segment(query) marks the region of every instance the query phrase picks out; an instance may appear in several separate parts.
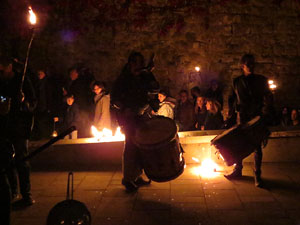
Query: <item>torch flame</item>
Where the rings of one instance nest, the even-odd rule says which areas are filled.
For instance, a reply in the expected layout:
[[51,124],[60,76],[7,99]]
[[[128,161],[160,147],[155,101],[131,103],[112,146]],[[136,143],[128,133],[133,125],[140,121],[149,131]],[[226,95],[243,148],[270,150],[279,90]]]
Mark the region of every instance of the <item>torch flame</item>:
[[29,21],[32,25],[36,24],[37,19],[35,14],[32,9],[30,5],[28,9],[29,15]]
[[91,129],[91,131],[95,139],[100,142],[109,142],[120,141],[124,141],[125,139],[125,135],[121,133],[121,131],[120,127],[117,127],[116,131],[114,135],[113,134],[112,130],[105,128],[101,131],[100,131],[94,126],[92,126]]

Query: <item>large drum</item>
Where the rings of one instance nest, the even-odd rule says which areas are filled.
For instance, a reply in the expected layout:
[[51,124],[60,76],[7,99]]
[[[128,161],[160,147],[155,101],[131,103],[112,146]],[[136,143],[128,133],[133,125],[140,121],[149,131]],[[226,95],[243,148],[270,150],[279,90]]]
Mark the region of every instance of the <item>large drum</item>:
[[258,116],[253,119],[247,123],[242,125],[237,125],[225,131],[221,134],[214,138],[210,143],[215,146],[224,159],[225,163],[230,166],[248,156],[259,146],[266,140],[270,134],[268,129],[262,119]]
[[139,148],[139,152],[141,157],[145,173],[148,177],[150,179],[157,182],[163,182],[175,179],[176,178],[183,173],[185,164],[183,156],[183,151],[181,146],[179,140],[177,133],[177,127],[175,123],[172,119],[165,117],[158,116],[142,122],[137,129],[133,138],[134,144]]

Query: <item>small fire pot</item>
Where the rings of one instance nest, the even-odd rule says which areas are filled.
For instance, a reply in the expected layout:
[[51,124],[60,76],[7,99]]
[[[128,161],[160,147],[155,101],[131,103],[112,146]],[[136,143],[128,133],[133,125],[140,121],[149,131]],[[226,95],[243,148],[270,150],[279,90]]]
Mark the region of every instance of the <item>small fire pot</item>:
[[73,174],[71,171],[68,175],[67,194],[66,200],[63,201],[58,203],[51,209],[47,218],[47,225],[90,225],[91,223],[91,217],[90,213],[87,208],[82,202],[75,200],[73,200]]

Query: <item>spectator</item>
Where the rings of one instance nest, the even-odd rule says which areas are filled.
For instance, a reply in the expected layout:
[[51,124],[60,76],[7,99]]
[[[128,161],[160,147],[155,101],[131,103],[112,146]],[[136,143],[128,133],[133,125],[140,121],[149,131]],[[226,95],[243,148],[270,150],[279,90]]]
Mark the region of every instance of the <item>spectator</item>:
[[107,92],[105,83],[103,82],[96,81],[93,85],[93,90],[95,94],[94,98],[95,106],[95,111],[93,125],[99,130],[103,130],[104,128],[111,129],[111,125],[110,106],[110,96]]
[[220,103],[221,109],[222,111],[223,107],[223,96],[222,89],[221,89],[217,80],[213,79],[210,84],[210,88],[208,89],[206,93],[206,97],[210,99],[214,99]]
[[164,90],[160,90],[158,94],[158,98],[160,103],[159,104],[159,108],[157,112],[153,114],[158,115],[168,117],[172,119],[174,119],[174,109],[176,104],[176,100],[168,96],[167,92]]
[[197,86],[194,87],[190,90],[193,101],[194,106],[196,106],[197,97],[201,96],[201,91],[199,87]]
[[205,97],[201,96],[200,95],[197,99],[195,109],[196,121],[195,128],[198,130],[204,130],[204,124],[207,114],[206,104],[206,100]]
[[180,93],[180,100],[177,107],[176,111],[176,115],[175,118],[179,125],[179,130],[181,131],[185,131],[194,130],[195,118],[194,107],[192,103],[188,100],[188,94],[187,90],[181,90]]
[[51,86],[47,76],[44,70],[39,70],[37,74],[37,81],[34,86],[37,98],[37,106],[34,112],[35,121],[33,131],[33,139],[40,140],[38,139],[45,138],[49,138],[51,134],[51,130],[50,129],[51,125],[50,118],[50,114],[52,102],[52,92],[53,88]]
[[204,129],[207,130],[215,130],[222,129],[224,121],[223,122],[223,117],[220,110],[221,108],[221,106],[219,102],[213,99],[209,99],[211,100],[207,100],[206,107],[208,112],[204,123]]
[[65,88],[64,89],[65,94],[68,94],[73,95],[76,100],[76,105],[77,103],[81,116],[82,124],[83,124],[87,125],[78,131],[79,138],[80,137],[86,137],[90,136],[90,131],[91,119],[94,115],[93,114],[93,105],[92,98],[91,85],[94,80],[94,77],[88,69],[83,67],[78,67],[71,69],[69,74],[70,78]]
[[299,114],[297,110],[298,109],[292,109],[291,114],[291,126],[298,126],[300,125],[299,120]]
[[280,123],[281,126],[286,127],[290,125],[291,124],[291,120],[290,113],[288,107],[284,107],[282,110],[281,114]]
[[82,127],[81,118],[78,106],[75,100],[74,96],[69,94],[69,95],[66,96],[66,104],[67,104],[63,115],[60,117],[54,117],[54,122],[60,122],[60,130],[63,131],[67,129],[72,126],[76,126],[76,130],[72,132],[69,136],[66,136],[66,138],[75,139],[77,138],[77,133]]

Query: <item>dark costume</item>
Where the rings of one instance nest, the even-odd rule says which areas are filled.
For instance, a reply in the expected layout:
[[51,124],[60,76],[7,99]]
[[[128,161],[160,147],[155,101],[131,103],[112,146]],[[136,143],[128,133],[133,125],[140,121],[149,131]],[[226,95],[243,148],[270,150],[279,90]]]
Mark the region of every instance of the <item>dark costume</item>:
[[[28,162],[19,161],[28,155],[28,140],[30,136],[33,124],[33,111],[36,106],[36,99],[34,90],[32,86],[31,82],[26,75],[24,82],[23,91],[25,98],[21,104],[20,90],[21,78],[22,77],[20,73],[14,72],[14,76],[9,79],[4,79],[0,81],[0,95],[11,99],[11,103],[10,110],[7,115],[1,115],[1,131],[2,129],[1,137],[4,137],[12,143],[15,149],[16,169],[18,173],[20,189],[21,194],[24,200],[31,199],[30,172],[30,167]],[[17,177],[14,169],[7,170],[9,181],[11,186],[12,194],[17,194]]]
[[[267,78],[261,75],[252,74],[248,75],[249,76],[242,75],[238,77],[233,80],[233,90],[231,95],[228,100],[229,102],[229,112],[232,117],[236,111],[237,113],[237,122],[242,124],[247,122],[257,116],[261,116],[265,121],[268,117],[268,115],[272,107],[273,100],[271,91],[269,89],[268,82]],[[256,147],[254,152],[255,174],[260,177],[261,171],[262,153],[262,149],[260,145]],[[235,170],[241,172],[242,168],[242,160],[236,163]]]
[[146,116],[145,111],[149,105],[150,100],[148,94],[154,90],[158,90],[159,86],[154,77],[152,73],[146,70],[141,70],[138,75],[132,74],[130,68],[129,64],[126,64],[121,74],[116,81],[113,88],[111,95],[111,102],[114,107],[118,108],[117,116],[119,124],[122,128],[125,133],[126,138],[125,142],[125,146],[123,156],[123,181],[128,182],[134,182],[142,173],[142,166],[138,154],[136,146],[132,143],[132,136],[134,135],[135,129],[140,120],[142,120],[143,116]]

